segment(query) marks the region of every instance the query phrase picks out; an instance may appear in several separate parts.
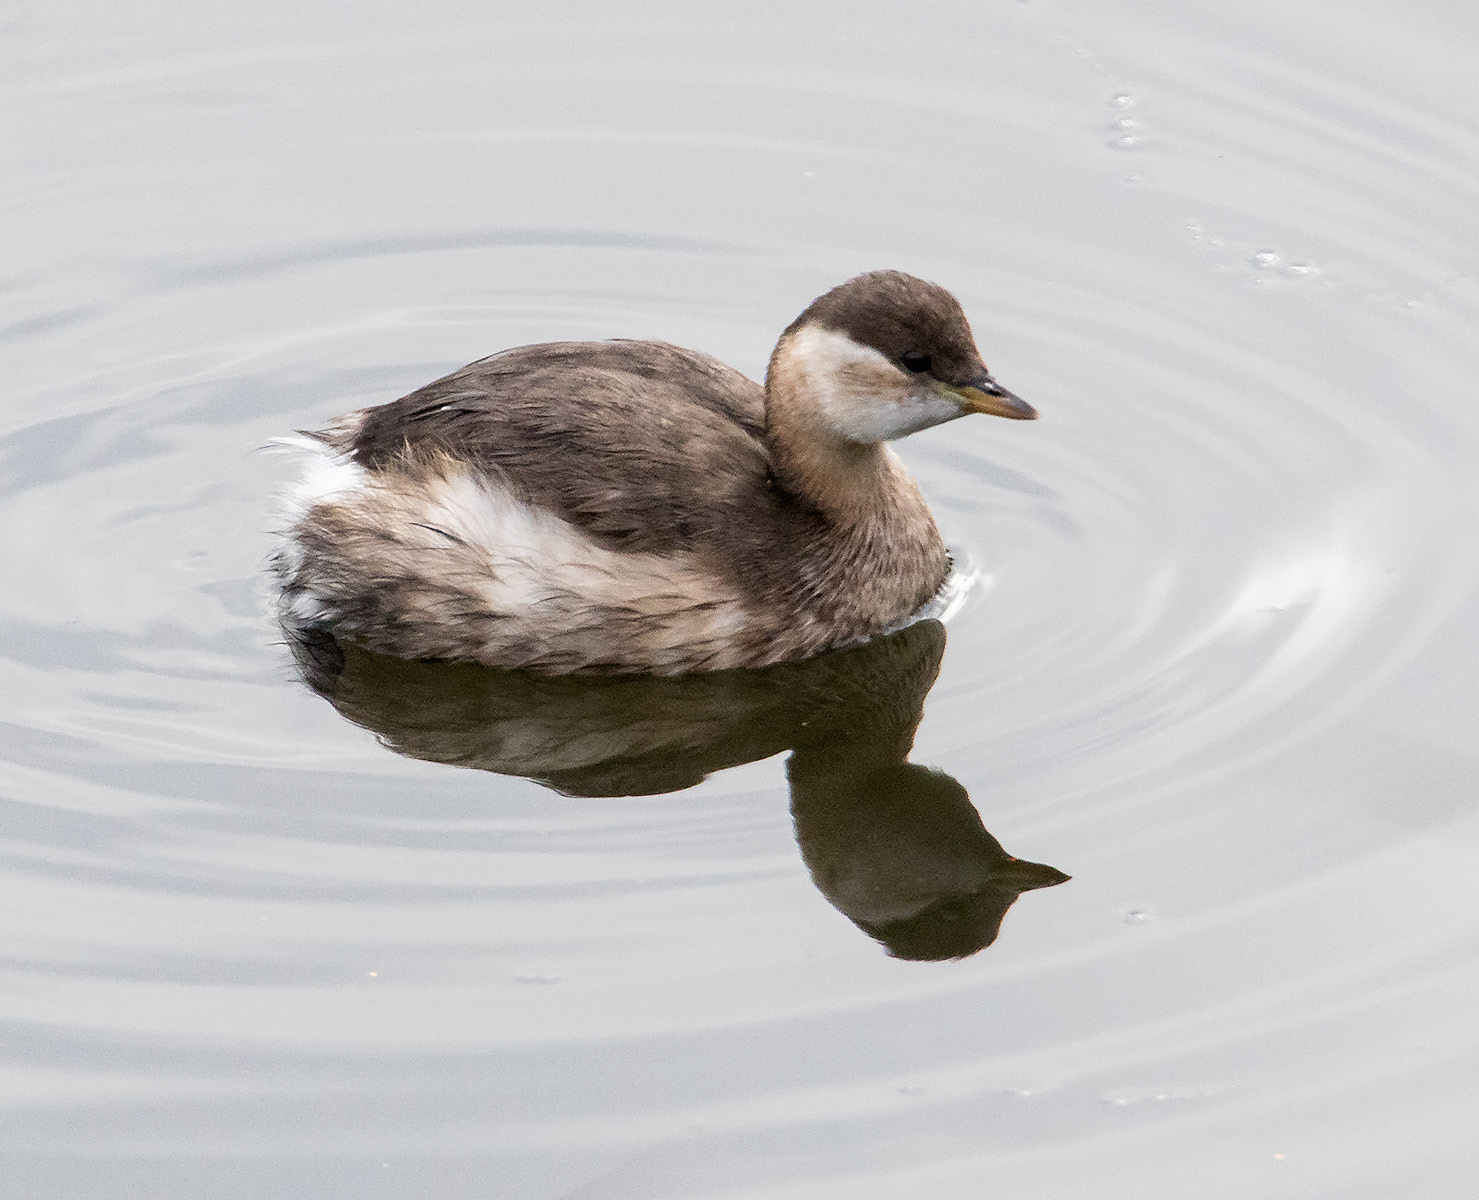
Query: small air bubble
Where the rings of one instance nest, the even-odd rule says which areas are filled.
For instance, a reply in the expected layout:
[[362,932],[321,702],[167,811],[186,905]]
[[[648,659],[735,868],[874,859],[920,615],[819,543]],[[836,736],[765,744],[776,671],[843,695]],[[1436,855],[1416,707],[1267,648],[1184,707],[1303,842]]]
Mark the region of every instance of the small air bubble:
[[1315,268],[1308,262],[1292,262],[1287,264],[1282,269],[1284,275],[1291,277],[1307,277],[1314,274]]
[[1141,909],[1133,909],[1127,911],[1123,917],[1123,923],[1130,925],[1144,924],[1152,920],[1152,916],[1147,910]]
[[1258,269],[1271,269],[1279,264],[1280,258],[1279,254],[1270,250],[1261,250],[1252,255],[1251,264]]
[[552,974],[525,973],[514,975],[514,981],[521,984],[540,985],[549,985],[559,983],[560,977]]
[[1127,92],[1121,92],[1115,94],[1109,102],[1111,107],[1122,108],[1126,108],[1133,107],[1136,102],[1134,96]]
[[1139,148],[1144,142],[1143,137],[1127,134],[1110,140],[1108,144],[1111,148],[1122,150],[1133,150]]

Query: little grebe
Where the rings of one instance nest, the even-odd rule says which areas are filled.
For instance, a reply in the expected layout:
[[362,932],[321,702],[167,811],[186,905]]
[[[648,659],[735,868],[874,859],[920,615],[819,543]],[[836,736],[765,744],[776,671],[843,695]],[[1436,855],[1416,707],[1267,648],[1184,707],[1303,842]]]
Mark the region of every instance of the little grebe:
[[948,554],[920,490],[884,442],[974,412],[1028,420],[1037,413],[988,374],[959,303],[944,289],[901,272],[879,271],[853,278],[813,302],[783,333],[771,357],[764,388],[708,355],[652,341],[564,342],[517,347],[473,363],[394,402],[349,413],[295,443],[315,453],[290,499],[289,528],[276,558],[286,622],[323,627],[376,651],[408,658],[465,660],[542,672],[684,672],[765,665],[864,640],[908,620],[937,594],[949,574]]

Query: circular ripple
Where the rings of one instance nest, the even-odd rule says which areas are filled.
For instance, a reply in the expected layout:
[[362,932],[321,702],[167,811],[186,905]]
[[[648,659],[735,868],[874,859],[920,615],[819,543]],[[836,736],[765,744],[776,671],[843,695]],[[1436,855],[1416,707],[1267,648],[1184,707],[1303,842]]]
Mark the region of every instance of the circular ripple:
[[[1317,70],[1194,23],[1168,43],[1133,24],[1067,29],[1026,5],[1010,15],[968,15],[945,43],[888,23],[855,33],[803,12],[784,38],[750,28],[721,50],[682,27],[451,28],[433,21],[412,41],[387,28],[174,49],[120,72],[101,34],[60,81],[11,84],[29,132],[24,218],[45,250],[12,265],[0,345],[14,382],[0,432],[0,637],[6,873],[19,931],[5,939],[11,1072],[28,1076],[12,1146],[42,1158],[72,1144],[81,1112],[109,1114],[89,1149],[115,1155],[495,1159],[515,1195],[610,1168],[608,1194],[783,1191],[797,1138],[817,1144],[807,1196],[865,1194],[857,1179],[900,1178],[899,1194],[972,1194],[967,1180],[1053,1179],[1057,1194],[1131,1194],[1132,1155],[1237,1179],[1244,1195],[1273,1193],[1226,1144],[1314,1145],[1335,1182],[1328,1128],[1366,1129],[1361,1103],[1383,1096],[1411,1161],[1445,1163],[1431,1097],[1456,1098],[1422,1046],[1474,1047],[1472,1023],[1454,1002],[1471,969],[1472,766],[1461,716],[1471,688],[1476,423],[1467,400],[1476,286],[1452,264],[1472,220],[1473,132],[1355,71]],[[959,605],[913,758],[956,777],[1011,849],[1070,870],[1074,883],[1023,899],[986,955],[946,968],[890,961],[815,894],[796,852],[780,765],[753,762],[673,797],[563,798],[523,781],[395,757],[298,683],[269,619],[270,495],[293,468],[261,448],[271,437],[398,394],[497,347],[554,337],[657,336],[708,350],[758,376],[776,333],[812,295],[851,273],[883,264],[938,278],[961,295],[997,375],[1043,410],[1037,426],[955,423],[900,446],[978,583]]]

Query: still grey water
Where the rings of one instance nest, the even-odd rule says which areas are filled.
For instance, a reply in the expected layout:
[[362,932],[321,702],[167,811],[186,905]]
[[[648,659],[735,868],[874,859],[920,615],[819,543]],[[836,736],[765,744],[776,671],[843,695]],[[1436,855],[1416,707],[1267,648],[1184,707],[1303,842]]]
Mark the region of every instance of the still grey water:
[[[224,9],[16,1],[0,8],[0,179],[0,1194],[14,1197],[978,1198],[1469,1197],[1479,1164],[1479,634],[1479,234],[1479,18],[1459,5],[1027,3],[900,5],[264,5]],[[960,296],[994,373],[1043,412],[1040,423],[960,422],[899,443],[957,553],[963,586],[944,623],[762,682],[562,693],[433,665],[295,653],[271,619],[272,498],[295,468],[261,446],[513,344],[558,338],[657,337],[706,350],[759,377],[778,332],[821,290],[877,266],[914,271]],[[986,949],[933,962],[935,926],[890,944],[884,925],[964,878],[997,891],[945,914]],[[1055,873],[1001,883],[1007,854]]]

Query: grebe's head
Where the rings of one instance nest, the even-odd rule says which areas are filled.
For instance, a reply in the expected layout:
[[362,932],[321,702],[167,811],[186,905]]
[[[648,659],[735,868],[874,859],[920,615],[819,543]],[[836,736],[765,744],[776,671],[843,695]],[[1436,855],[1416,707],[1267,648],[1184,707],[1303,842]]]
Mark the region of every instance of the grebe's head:
[[1018,419],[1033,419],[1038,415],[1031,406],[997,383],[985,367],[960,304],[944,288],[898,271],[876,271],[849,280],[814,301],[785,331],[772,357],[767,382],[772,407],[810,409],[807,413],[787,412],[785,416],[819,427],[846,442],[875,444],[976,412]]

